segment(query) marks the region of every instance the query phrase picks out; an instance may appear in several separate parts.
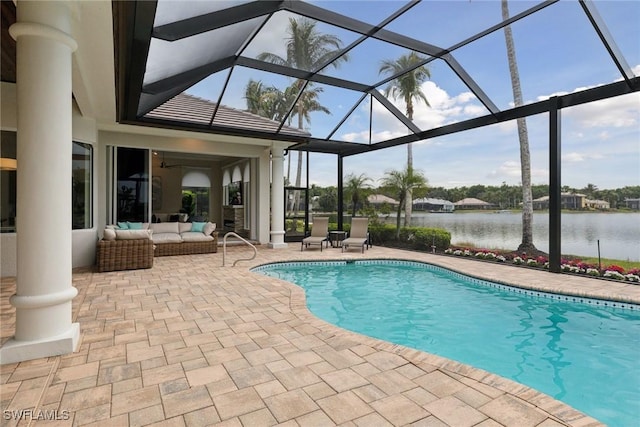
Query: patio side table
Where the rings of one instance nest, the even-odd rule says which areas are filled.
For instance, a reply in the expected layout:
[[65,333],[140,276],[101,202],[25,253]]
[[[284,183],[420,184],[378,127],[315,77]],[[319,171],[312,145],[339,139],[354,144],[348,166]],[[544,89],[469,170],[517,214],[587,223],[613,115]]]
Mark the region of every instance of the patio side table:
[[346,231],[330,231],[329,233],[329,237],[331,244],[332,248],[338,248],[342,246],[342,242],[346,237]]

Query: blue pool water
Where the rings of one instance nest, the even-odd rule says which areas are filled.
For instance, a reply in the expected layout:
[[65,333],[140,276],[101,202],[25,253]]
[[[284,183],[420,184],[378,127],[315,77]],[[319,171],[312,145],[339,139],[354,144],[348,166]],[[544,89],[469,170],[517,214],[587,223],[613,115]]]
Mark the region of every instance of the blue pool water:
[[399,261],[358,261],[354,263],[336,262],[306,262],[273,264],[256,268],[258,272],[294,283],[304,288],[309,309],[317,316],[341,327],[373,337],[425,351],[490,371],[542,391],[611,426],[638,426],[640,413],[640,306],[561,296],[520,290],[472,278],[429,264]]

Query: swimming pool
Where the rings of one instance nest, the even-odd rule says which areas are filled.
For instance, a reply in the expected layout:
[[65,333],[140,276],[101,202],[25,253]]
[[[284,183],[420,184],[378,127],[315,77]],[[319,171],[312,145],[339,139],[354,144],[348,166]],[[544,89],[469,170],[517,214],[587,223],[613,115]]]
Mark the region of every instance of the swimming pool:
[[433,265],[415,262],[388,260],[368,260],[364,261],[308,262],[280,263],[257,267],[253,271],[292,282],[304,288],[309,309],[318,317],[344,328],[387,341],[418,349],[487,370],[537,389],[582,411],[611,426],[636,425],[640,410],[640,366],[637,355],[640,348],[640,306],[576,297],[570,297],[524,290],[476,279]]

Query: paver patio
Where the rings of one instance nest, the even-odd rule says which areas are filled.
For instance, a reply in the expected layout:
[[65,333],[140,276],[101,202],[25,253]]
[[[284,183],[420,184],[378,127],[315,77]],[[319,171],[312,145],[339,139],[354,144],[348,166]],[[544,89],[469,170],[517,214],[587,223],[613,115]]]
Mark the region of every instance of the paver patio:
[[[234,426],[284,425],[289,426],[374,426],[397,425],[434,426],[593,426],[601,424],[549,396],[493,374],[426,353],[359,335],[325,323],[307,311],[303,292],[299,287],[248,271],[252,266],[278,260],[396,258],[426,261],[485,278],[524,285],[550,291],[560,291],[640,303],[640,286],[625,284],[455,258],[376,247],[363,254],[336,249],[299,251],[298,243],[277,251],[259,246],[257,259],[231,267],[221,267],[222,253],[213,254],[155,258],[153,269],[105,273],[76,271],[72,279],[79,292],[73,303],[73,319],[81,324],[82,336],[77,353],[0,366],[0,396],[4,425],[75,425],[120,426],[124,425],[185,426],[217,425]],[[15,279],[2,278],[1,321],[2,342],[14,334],[15,314],[7,299],[15,292]],[[251,253],[245,247],[228,248],[228,262]],[[39,417],[58,416],[57,422],[34,419]],[[11,411],[25,410],[19,420]]]

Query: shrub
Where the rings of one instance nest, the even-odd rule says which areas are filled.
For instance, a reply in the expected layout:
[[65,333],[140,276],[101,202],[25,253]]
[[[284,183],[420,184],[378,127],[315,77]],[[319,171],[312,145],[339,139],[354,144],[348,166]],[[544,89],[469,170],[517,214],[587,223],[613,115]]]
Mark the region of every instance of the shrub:
[[444,250],[450,246],[451,234],[447,230],[432,228],[417,228],[414,234],[415,238],[414,245],[416,249],[431,251],[434,245],[436,250]]
[[384,244],[385,242],[389,242],[395,240],[396,226],[389,224],[385,224],[376,223],[370,224],[369,229],[370,236],[373,244],[378,245]]
[[[412,227],[405,227],[400,230],[399,242],[408,243],[408,246],[414,249],[425,251],[432,251],[432,245],[436,247],[436,250],[443,251],[450,247],[451,234],[447,230],[436,228]],[[395,234],[395,227],[392,226],[393,230]]]
[[625,280],[625,276],[619,272],[617,271],[612,270],[608,270],[604,273],[603,277],[610,278],[618,280]]
[[594,268],[589,268],[586,270],[586,274],[592,276],[600,276],[600,271]]

